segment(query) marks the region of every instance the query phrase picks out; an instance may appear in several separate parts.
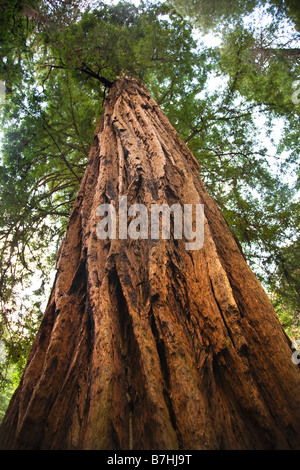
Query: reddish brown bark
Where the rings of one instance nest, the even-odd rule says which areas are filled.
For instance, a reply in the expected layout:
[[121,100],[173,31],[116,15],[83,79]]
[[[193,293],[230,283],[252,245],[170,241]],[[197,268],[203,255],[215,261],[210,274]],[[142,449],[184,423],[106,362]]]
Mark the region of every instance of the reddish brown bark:
[[[90,154],[88,164],[58,257],[56,278],[51,296],[19,387],[12,399],[1,428],[1,447],[9,449],[300,449],[300,376],[298,367],[292,363],[290,345],[265,292],[248,266],[239,247],[215,203],[208,195],[201,181],[197,162],[145,88],[134,81],[123,79],[111,88]],[[139,202],[148,206],[153,203],[205,204],[205,239],[203,249],[187,252],[184,240],[101,240],[96,236],[97,208],[101,203],[118,201],[119,195],[128,195],[128,205]]]

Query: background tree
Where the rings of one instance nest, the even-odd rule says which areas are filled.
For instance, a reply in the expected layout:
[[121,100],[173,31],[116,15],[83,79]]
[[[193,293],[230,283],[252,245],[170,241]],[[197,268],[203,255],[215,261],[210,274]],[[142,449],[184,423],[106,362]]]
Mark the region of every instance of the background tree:
[[[281,305],[278,314],[290,319],[289,324],[293,323],[293,330],[296,335],[299,315],[299,296],[294,286],[299,282],[299,273],[288,266],[283,253],[290,246],[291,252],[298,253],[292,247],[298,244],[299,230],[299,199],[297,195],[299,186],[299,164],[298,153],[299,131],[299,107],[293,98],[296,93],[299,74],[299,32],[294,28],[297,17],[296,8],[292,16],[289,2],[253,2],[253,4],[233,2],[231,8],[226,8],[226,1],[215,5],[216,13],[210,16],[209,8],[205,2],[183,2],[179,1],[174,3],[179,10],[194,21],[200,32],[213,30],[219,34],[221,46],[214,49],[220,60],[216,68],[223,78],[229,77],[228,87],[232,100],[250,111],[249,116],[265,129],[266,137],[270,136],[269,149],[258,149],[256,160],[260,154],[262,164],[269,168],[259,169],[254,159],[248,159],[242,173],[247,173],[250,182],[252,173],[264,184],[258,193],[248,188],[242,193],[246,187],[239,168],[234,190],[228,199],[215,196],[221,206],[228,221],[241,242],[251,264],[272,295],[275,306]],[[233,148],[227,155],[227,162],[237,152]],[[269,193],[264,199],[260,197],[262,190]],[[196,155],[199,148],[197,143],[192,149]],[[295,308],[292,314],[289,306],[291,300]],[[201,126],[194,129],[194,135],[198,133]],[[247,122],[247,112],[242,119]],[[249,130],[248,135],[253,135],[253,131]],[[239,163],[244,159],[239,155]],[[250,155],[247,150],[243,156]],[[224,163],[221,168],[228,168]],[[219,21],[221,15],[224,21]],[[281,281],[285,287],[280,286]],[[273,198],[269,197],[272,192]]]
[[234,21],[240,19],[241,15],[246,15],[252,12],[259,3],[259,0],[247,0],[243,2],[236,0],[232,2],[225,0],[221,2],[214,0],[210,2],[206,2],[205,0],[195,0],[191,1],[185,0],[172,0],[170,3],[181,13],[185,16],[188,16],[190,20],[196,23],[200,27],[202,31],[208,31],[223,24],[226,22]]
[[217,29],[222,28],[224,24],[228,25],[240,20],[242,17],[246,17],[255,10],[266,5],[269,12],[275,12],[278,20],[287,17],[291,19],[296,27],[299,28],[300,11],[297,0],[246,0],[244,3],[239,0],[227,1],[219,2],[215,0],[209,3],[204,0],[169,0],[168,3],[170,3],[182,14],[186,16],[200,27],[202,31],[209,31],[212,29]]
[[[265,237],[265,242],[270,246],[274,244],[270,261],[275,260],[277,268],[268,270],[267,281],[274,295],[283,301],[288,311],[291,299],[295,309],[292,317],[297,325],[299,314],[299,294],[295,288],[299,280],[299,273],[287,264],[286,251],[293,252],[296,257],[295,264],[299,263],[297,246],[299,242],[299,199],[298,195],[299,181],[299,162],[297,149],[299,140],[299,107],[293,98],[294,89],[298,82],[300,61],[298,54],[299,34],[292,30],[287,34],[288,22],[283,25],[275,21],[274,17],[269,17],[269,23],[265,24],[263,30],[255,27],[255,23],[247,28],[238,27],[226,35],[221,53],[221,61],[223,69],[231,78],[231,83],[247,100],[262,107],[269,120],[270,132],[277,135],[274,139],[277,149],[277,160],[274,164],[273,170],[276,178],[288,184],[293,191],[294,196],[288,202],[288,191],[285,198],[278,187],[277,192],[278,200],[282,200],[282,209],[277,211],[278,225],[273,227],[273,237]],[[291,211],[293,215],[291,219],[286,220],[287,211]],[[283,284],[280,286],[279,278]]]

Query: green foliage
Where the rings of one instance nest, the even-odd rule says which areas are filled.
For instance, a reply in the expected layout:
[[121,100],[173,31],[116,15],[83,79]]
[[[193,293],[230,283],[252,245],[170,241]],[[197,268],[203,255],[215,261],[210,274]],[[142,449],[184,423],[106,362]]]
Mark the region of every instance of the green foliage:
[[278,9],[281,12],[293,21],[297,30],[299,31],[300,29],[300,6],[298,0],[271,0],[271,4],[275,5]]
[[259,2],[258,0],[247,0],[243,1],[237,0],[222,0],[224,1],[214,0],[209,1],[203,0],[170,0],[170,3],[182,14],[189,17],[193,21],[200,27],[202,31],[207,31],[222,24],[227,21],[233,21],[248,13],[252,12]]
[[126,3],[124,3],[117,7],[110,7],[103,4],[101,9],[84,13],[80,21],[63,30],[51,31],[51,45],[52,53],[55,58],[48,66],[53,68],[60,67],[72,71],[73,76],[81,83],[86,79],[85,75],[101,81],[113,81],[120,77],[125,76],[134,77],[147,83],[154,74],[157,78],[172,78],[176,75],[191,75],[193,59],[196,55],[191,52],[195,44],[191,36],[191,26],[179,16],[174,13],[169,13],[167,19],[162,18],[168,11],[166,7],[153,5],[147,8],[138,8]]
[[[260,220],[257,241],[261,245],[263,256],[259,250],[256,263],[262,264],[261,275],[274,300],[274,305],[290,332],[299,327],[299,319],[300,303],[298,287],[299,283],[299,271],[295,268],[300,262],[300,255],[297,246],[299,234],[299,136],[299,116],[300,108],[292,101],[293,85],[300,77],[300,63],[299,36],[286,19],[284,25],[276,20],[276,13],[265,25],[263,30],[257,30],[256,24],[233,28],[225,35],[220,57],[221,68],[230,78],[231,87],[244,96],[247,101],[261,106],[268,119],[267,123],[271,133],[272,123],[276,139],[277,152],[273,170],[276,180],[271,185],[266,182],[260,190],[260,196],[264,190],[266,205],[258,201],[257,208],[263,209],[261,217],[255,210],[249,212],[256,215],[256,220]],[[289,38],[285,33],[290,27]],[[291,319],[292,325],[287,321],[286,316]],[[236,232],[242,242],[244,239]]]
[[[228,81],[222,97],[219,91],[218,98],[211,96],[198,103],[193,97],[192,114],[201,118],[195,121],[192,116],[178,117],[173,123],[179,122],[184,137],[202,165],[202,176],[208,189],[220,205],[227,221],[242,245],[248,261],[272,297],[274,305],[288,332],[294,335],[299,331],[299,271],[294,267],[300,264],[299,252],[295,249],[299,235],[299,117],[299,107],[292,102],[292,95],[295,83],[299,78],[300,55],[299,36],[290,19],[297,25],[297,3],[276,0],[269,2],[204,2],[197,0],[190,2],[175,0],[171,3],[185,16],[189,16],[203,34],[213,28],[221,32],[222,46],[214,50],[214,74]],[[270,146],[275,146],[271,153],[262,143],[259,133],[260,122],[264,122],[264,127]],[[293,251],[293,259],[286,255]]]
[[12,368],[6,376],[5,384],[5,388],[1,391],[0,396],[0,424],[1,424],[10,401],[12,395],[18,385],[19,381],[19,377],[15,378],[15,373],[13,369]]
[[[273,286],[273,292],[275,293],[273,297],[273,302],[282,323],[290,337],[294,340],[299,339],[300,325],[300,300],[300,244],[298,240],[283,248],[277,255],[277,268],[270,277],[270,282]],[[298,219],[297,224],[299,228],[299,210],[297,215]]]
[[[221,69],[232,78],[232,86],[250,101],[263,104],[269,108],[268,110],[279,116],[284,117],[293,115],[298,112],[298,108],[292,105],[292,98],[293,82],[299,77],[299,61],[300,55],[291,56],[288,48],[283,47],[276,39],[279,39],[280,30],[274,30],[274,24],[263,30],[263,41],[255,29],[255,26],[248,28],[238,25],[223,36],[224,40],[221,50]],[[299,37],[295,35],[292,39],[299,44]],[[259,30],[258,33],[262,34]]]
[[252,13],[257,8],[266,6],[269,12],[276,12],[278,20],[288,18],[292,20],[297,30],[300,28],[300,8],[298,0],[247,0],[243,1],[239,0],[225,0],[221,1],[215,0],[208,2],[204,0],[168,0],[168,3],[174,6],[183,16],[187,17],[197,25],[203,32],[207,32],[213,29],[217,29],[222,28],[238,21]]

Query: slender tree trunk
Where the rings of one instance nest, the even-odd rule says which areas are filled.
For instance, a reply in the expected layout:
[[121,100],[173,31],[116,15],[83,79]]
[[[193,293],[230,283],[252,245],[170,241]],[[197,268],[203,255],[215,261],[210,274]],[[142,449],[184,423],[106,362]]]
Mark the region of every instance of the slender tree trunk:
[[[21,382],[12,399],[1,427],[1,446],[5,449],[251,449],[300,449],[300,375],[298,367],[292,363],[290,345],[265,292],[248,266],[238,245],[215,203],[208,195],[201,181],[197,162],[145,88],[133,80],[121,79],[110,89],[83,180],[69,221],[67,233],[58,255],[56,280],[40,329],[32,348]],[[128,206],[134,203],[149,204],[205,204],[204,246],[199,250],[186,250],[185,240],[98,239],[96,229],[99,219],[95,211],[101,203],[114,203],[117,208],[119,195],[128,196]]]
[[259,55],[265,58],[269,58],[272,56],[284,57],[291,58],[299,58],[300,56],[300,49],[298,48],[276,48],[260,47],[256,47],[252,49],[253,55],[256,58],[258,54]]

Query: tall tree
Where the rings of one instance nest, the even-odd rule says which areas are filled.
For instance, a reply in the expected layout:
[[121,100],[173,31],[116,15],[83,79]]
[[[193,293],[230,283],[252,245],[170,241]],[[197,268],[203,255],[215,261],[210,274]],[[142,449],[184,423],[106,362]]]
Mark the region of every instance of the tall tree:
[[[26,40],[14,43],[11,38],[4,42],[4,59],[0,77],[9,84],[5,112],[4,130],[6,135],[0,173],[1,195],[1,320],[0,327],[8,352],[7,357],[22,368],[32,338],[43,311],[40,302],[49,262],[49,248],[62,236],[84,172],[95,120],[102,113],[104,94],[120,76],[135,77],[144,82],[201,163],[201,172],[210,194],[214,196],[234,231],[245,247],[245,240],[251,248],[246,254],[249,260],[254,253],[260,259],[266,250],[271,261],[280,255],[286,264],[290,263],[291,251],[278,251],[279,244],[287,234],[294,235],[296,214],[291,204],[294,193],[267,170],[264,149],[255,149],[257,129],[254,124],[252,111],[257,108],[252,102],[242,101],[235,86],[238,82],[233,78],[223,92],[209,95],[202,92],[209,82],[210,72],[219,70],[219,57],[214,51],[196,46],[191,25],[167,6],[145,5],[139,8],[123,3],[114,7],[98,4],[99,9],[89,12],[70,10],[67,6],[78,2],[41,2],[36,10],[46,19],[42,22],[20,13],[20,28]],[[30,282],[30,277],[37,268],[43,273],[33,306],[15,303],[13,299],[24,281]],[[116,287],[122,305],[113,307],[122,310],[124,302],[117,280]],[[147,285],[142,283],[136,286],[142,299]],[[158,350],[163,356],[164,344],[159,339]],[[150,321],[155,337],[162,337],[155,333],[158,327]],[[106,188],[116,188],[109,181]],[[252,195],[252,191],[259,192],[259,198]],[[69,365],[60,362],[62,370]],[[8,362],[1,370],[10,369]],[[287,269],[283,269],[279,275],[284,276]],[[177,288],[177,299],[182,296]],[[17,34],[12,27],[10,34]],[[58,389],[53,388],[53,397]],[[292,282],[296,289],[299,284]]]
[[[299,396],[300,376],[298,367],[292,363],[290,345],[263,289],[247,265],[240,249],[215,203],[208,195],[199,176],[198,164],[145,87],[134,80],[121,79],[111,87],[89,157],[87,168],[69,220],[67,233],[58,255],[57,274],[51,296],[21,382],[10,404],[1,428],[1,447],[13,449],[291,449],[300,447],[300,409]],[[97,236],[97,209],[102,202],[114,204],[118,215],[119,196],[127,196],[127,205],[145,204],[150,213],[152,204],[205,204],[204,243],[202,249],[187,251],[184,239],[176,239],[173,232],[169,240],[134,237],[100,240]]]

